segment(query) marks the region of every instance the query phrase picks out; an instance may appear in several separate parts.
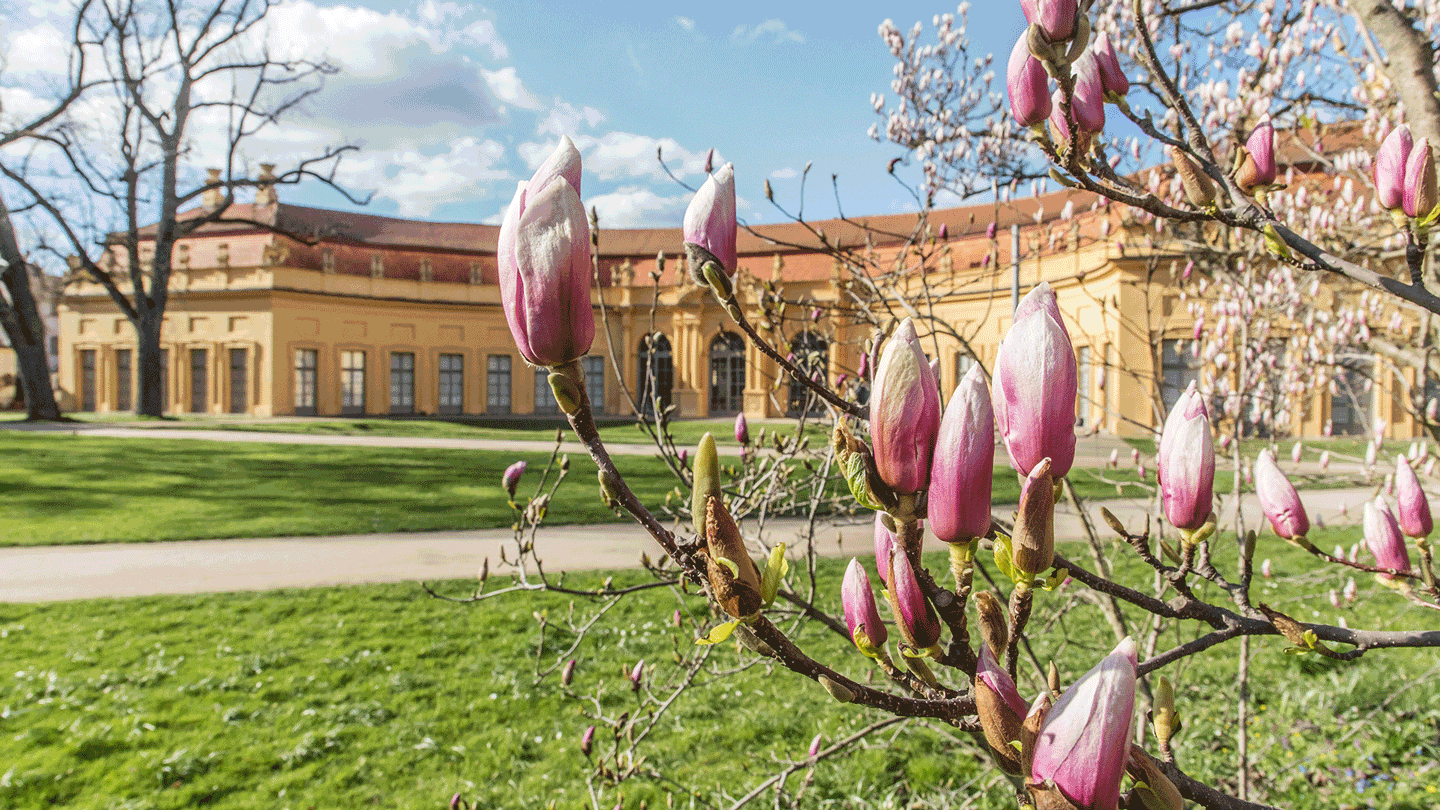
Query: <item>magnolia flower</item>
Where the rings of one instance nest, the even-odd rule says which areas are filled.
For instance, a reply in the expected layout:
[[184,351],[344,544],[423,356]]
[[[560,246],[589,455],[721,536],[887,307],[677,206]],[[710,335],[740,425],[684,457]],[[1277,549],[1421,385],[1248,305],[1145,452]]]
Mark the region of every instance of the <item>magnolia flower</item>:
[[1208,414],[1203,399],[1193,382],[1177,401],[1165,423],[1158,450],[1157,471],[1166,516],[1177,529],[1194,530],[1204,525],[1212,513],[1215,458]]
[[516,490],[520,481],[526,470],[528,465],[526,461],[522,460],[509,465],[505,470],[502,476],[502,484],[511,500],[515,497]]
[[890,552],[888,581],[889,585],[887,592],[897,626],[907,643],[917,650],[929,649],[937,643],[941,632],[939,621],[921,589],[908,556],[903,549],[896,547]]
[[875,462],[880,478],[899,494],[915,493],[925,488],[928,482],[933,449],[940,422],[940,401],[938,385],[922,350],[911,319],[906,318],[887,343],[876,369],[874,387],[870,400],[870,428]]
[[587,354],[594,338],[594,318],[591,301],[590,232],[580,193],[581,157],[568,137],[562,137],[559,147],[539,168],[528,183],[520,183],[500,229],[497,251],[502,309],[522,356],[535,366],[562,366]]
[[727,277],[733,277],[737,267],[737,225],[736,200],[733,165],[727,162],[717,173],[708,177],[687,208],[683,223],[683,235],[690,273],[701,284],[708,283],[701,272],[704,264],[711,261],[717,264]]
[[1425,217],[1435,208],[1437,200],[1437,186],[1436,167],[1427,138],[1421,137],[1414,145],[1405,162],[1402,208],[1406,215],[1412,217]]
[[879,615],[867,573],[857,559],[852,558],[843,578],[841,592],[842,607],[852,640],[860,650],[868,655],[873,654],[886,643],[888,636],[887,630]]
[[1434,527],[1427,497],[1419,481],[1408,460],[1403,456],[1398,456],[1395,483],[1399,525],[1405,534],[1411,537],[1424,537],[1429,535]]
[[1303,538],[1309,531],[1309,522],[1305,509],[1294,487],[1278,466],[1269,450],[1260,451],[1254,466],[1255,490],[1263,511],[1278,536],[1287,539]]
[[1384,209],[1395,210],[1402,207],[1405,185],[1405,170],[1408,157],[1413,149],[1413,140],[1408,126],[1402,124],[1394,130],[1385,138],[1375,156],[1372,168],[1372,174],[1377,190],[1377,200]]
[[1088,810],[1117,810],[1121,784],[1129,756],[1137,673],[1137,651],[1133,639],[1127,637],[1110,654],[1063,693],[1045,716],[1035,741],[1030,775],[1032,788],[1039,793],[1055,788],[1071,803]]
[[1015,312],[1014,320],[999,349],[994,368],[994,388],[992,394],[994,418],[1015,469],[1025,476],[1043,458],[1051,458],[1051,476],[1062,478],[1072,466],[1075,450],[1074,432],[1077,377],[1075,354],[1061,318],[1055,295],[1047,282],[1041,282],[1020,303]]
[[1028,23],[1039,25],[1044,32],[1046,38],[1053,43],[1068,40],[1073,35],[1079,10],[1076,0],[1021,0],[1021,8]]
[[[1041,62],[1033,56],[1028,45],[1028,35],[1023,32],[1014,47],[1008,63],[1006,83],[1012,116],[1021,127],[1030,127],[1045,121],[1051,113],[1051,99],[1048,87],[1048,77]],[[991,222],[987,232],[988,238],[994,239],[995,223]]]
[[[1410,562],[1405,542],[1395,518],[1382,498],[1378,497],[1373,501],[1365,503],[1363,526],[1365,543],[1374,556],[1379,567],[1405,571],[1410,570]],[[1381,578],[1388,580],[1395,578],[1390,574],[1379,574]]]
[[737,414],[734,426],[734,434],[736,441],[742,445],[748,445],[750,441],[750,437],[748,429],[748,425],[744,412]]
[[1277,171],[1274,142],[1274,131],[1268,117],[1252,131],[1250,138],[1246,142],[1244,156],[1240,167],[1235,176],[1236,185],[1245,193],[1252,193],[1258,189],[1275,183]]
[[931,530],[940,539],[949,542],[965,542],[986,535],[991,523],[990,507],[994,461],[994,424],[990,394],[978,364],[971,367],[956,389],[942,418],[936,441],[927,493],[928,503],[927,515]]
[[1118,58],[1107,32],[1101,32],[1094,37],[1090,46],[1100,73],[1104,94],[1107,100],[1117,100],[1128,93],[1129,82],[1119,62]]

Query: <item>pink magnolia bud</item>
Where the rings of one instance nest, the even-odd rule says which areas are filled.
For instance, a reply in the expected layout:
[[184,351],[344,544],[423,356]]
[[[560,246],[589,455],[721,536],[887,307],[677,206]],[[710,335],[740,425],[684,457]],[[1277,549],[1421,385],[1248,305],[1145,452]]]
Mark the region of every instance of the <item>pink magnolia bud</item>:
[[1408,126],[1402,125],[1391,132],[1384,140],[1375,155],[1372,170],[1372,174],[1377,190],[1377,200],[1384,209],[1393,210],[1402,208],[1405,186],[1405,170],[1408,157],[1413,149],[1413,140]]
[[895,546],[896,536],[884,523],[885,512],[876,512],[874,521],[873,542],[877,571],[883,585],[888,585],[888,571],[890,555]]
[[[1011,115],[1021,127],[1030,127],[1045,121],[1051,114],[1051,98],[1048,87],[1048,77],[1042,64],[1030,52],[1027,35],[1023,33],[1014,47],[1008,63],[1006,84],[1010,102]],[[995,226],[992,222],[986,234],[993,240]]]
[[508,495],[512,500],[515,496],[516,490],[520,481],[528,466],[527,462],[522,460],[514,463],[508,466],[502,476],[502,483]]
[[940,423],[930,475],[927,516],[932,533],[945,542],[965,542],[986,535],[991,523],[990,511],[994,458],[994,424],[990,393],[978,364],[971,367],[956,389]]
[[940,401],[938,385],[920,345],[912,319],[906,318],[887,343],[877,367],[870,402],[870,429],[876,466],[882,480],[900,494],[915,493],[925,488],[928,481],[933,449],[940,419]]
[[1358,587],[1354,578],[1349,577],[1342,591],[1342,594],[1346,602],[1353,602],[1356,598],[1358,594]]
[[1245,146],[1245,151],[1242,163],[1235,177],[1235,182],[1243,192],[1250,193],[1261,187],[1273,184],[1276,178],[1277,170],[1274,146],[1274,130],[1268,118],[1253,130]]
[[993,408],[995,421],[1015,469],[1025,476],[1042,458],[1051,458],[1051,475],[1062,478],[1072,466],[1076,441],[1074,433],[1077,375],[1075,354],[1067,332],[1062,323],[1055,295],[1047,282],[1042,282],[1019,303],[1012,324],[999,349],[994,368]]
[[865,352],[860,355],[859,365],[857,371],[857,376],[862,379],[868,379],[870,376],[871,366],[869,353]]
[[1121,783],[1130,752],[1137,671],[1137,651],[1133,639],[1126,637],[1115,650],[1062,694],[1045,717],[1035,742],[1030,776],[1032,784],[1052,783],[1072,804],[1091,810],[1115,810],[1118,806]]
[[1272,564],[1271,559],[1267,558],[1262,561],[1260,568],[1261,575],[1267,579],[1272,578]]
[[1071,108],[1074,118],[1081,132],[1095,134],[1103,131],[1105,124],[1104,95],[1104,86],[1100,67],[1093,52],[1087,49],[1074,64],[1075,85]]
[[1319,466],[1321,471],[1325,471],[1328,468],[1330,460],[1330,455],[1328,450],[1322,452],[1319,461]]
[[1020,0],[1022,10],[1028,23],[1040,25],[1047,39],[1052,43],[1060,42],[1070,39],[1074,32],[1078,11],[1077,0]]
[[1408,217],[1425,217],[1435,208],[1437,200],[1437,186],[1436,167],[1427,138],[1421,137],[1414,145],[1406,160],[1404,175],[1404,190],[1402,200],[1402,209]]
[[748,445],[750,441],[750,437],[748,429],[748,424],[744,412],[737,414],[734,426],[734,434],[736,441],[742,445]]
[[733,164],[727,163],[717,172],[708,177],[687,208],[683,222],[683,235],[690,273],[701,284],[707,283],[701,270],[706,262],[714,261],[728,277],[733,277],[737,267],[737,215]]
[[1118,467],[1118,448],[1113,448],[1108,461],[1107,466],[1113,469]]
[[861,651],[870,654],[884,646],[888,638],[888,632],[879,615],[867,572],[857,559],[852,558],[842,580],[841,597],[844,615],[852,640]]
[[1028,713],[1028,705],[1018,691],[1016,684],[1005,669],[1001,666],[988,646],[981,644],[976,673],[977,683],[982,683],[990,689],[1021,719]]
[[938,231],[938,238],[940,241],[944,241],[948,239],[948,223],[942,223]]
[[632,685],[632,691],[638,691],[641,687],[643,681],[644,663],[643,659],[638,662],[628,674],[628,678]]
[[1303,456],[1303,443],[1296,441],[1292,447],[1291,455],[1292,463],[1298,464],[1301,460]]
[[1193,382],[1177,401],[1164,425],[1157,458],[1157,473],[1167,518],[1177,529],[1194,530],[1204,525],[1212,512],[1215,457],[1210,425],[1204,401]]
[[[987,239],[995,240],[998,230],[997,222],[992,221],[987,225],[986,232]],[[1044,96],[1049,100],[1048,99],[1048,95]]]
[[941,628],[937,617],[922,591],[905,550],[895,547],[890,554],[889,586],[888,593],[897,627],[908,644],[918,650],[927,649],[934,646],[939,638]]
[[1128,92],[1129,82],[1119,62],[1118,58],[1107,32],[1100,32],[1093,40],[1091,45],[1100,74],[1104,93],[1107,98],[1116,98],[1125,96]]
[[579,746],[582,754],[588,757],[592,751],[594,738],[596,730],[595,726],[591,724],[582,735]]
[[1416,538],[1429,536],[1433,528],[1432,516],[1426,495],[1408,460],[1403,455],[1397,457],[1397,468],[1395,476],[1398,522],[1405,535]]
[[1309,529],[1308,516],[1295,488],[1279,468],[1269,450],[1260,451],[1254,466],[1255,490],[1263,511],[1277,535],[1287,540],[1305,536]]
[[[1411,568],[1405,541],[1395,518],[1381,496],[1365,504],[1363,526],[1365,543],[1374,556],[1379,567],[1405,571]],[[1381,574],[1382,578],[1393,579],[1393,575]]]
[[811,742],[808,749],[807,756],[812,759],[816,757],[820,752],[823,735],[817,733]]
[[561,366],[587,354],[594,338],[594,317],[591,300],[590,232],[584,208],[579,196],[580,155],[568,138],[563,136],[559,147],[527,183],[520,183],[500,229],[497,250],[502,309],[523,358],[535,366]]

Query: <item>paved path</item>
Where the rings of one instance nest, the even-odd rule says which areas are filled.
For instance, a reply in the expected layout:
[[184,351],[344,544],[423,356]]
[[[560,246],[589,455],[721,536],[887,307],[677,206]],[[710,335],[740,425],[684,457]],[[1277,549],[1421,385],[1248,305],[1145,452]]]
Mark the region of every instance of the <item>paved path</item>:
[[[33,602],[98,597],[214,592],[472,577],[488,556],[493,574],[507,573],[499,563],[501,546],[514,547],[509,530],[380,534],[324,537],[196,541],[0,549],[0,602]],[[658,557],[659,547],[633,524],[618,524],[548,527],[538,535],[538,550],[559,571],[634,567],[642,550]],[[1311,513],[1331,525],[1357,522],[1364,502],[1374,495],[1370,487],[1305,492],[1302,497]],[[823,527],[816,541],[822,555],[866,555],[872,548],[870,524]],[[1091,504],[1094,521],[1104,537],[1109,534],[1097,510],[1105,505],[1134,532],[1144,528],[1147,505],[1137,498]],[[1057,537],[1069,541],[1083,536],[1079,518],[1064,504],[1057,511]],[[768,540],[794,543],[799,521],[779,521],[771,523]],[[1244,504],[1248,526],[1261,520],[1258,505],[1251,496]],[[1008,517],[1014,506],[998,506],[995,513]],[[1264,542],[1278,542],[1269,534]]]

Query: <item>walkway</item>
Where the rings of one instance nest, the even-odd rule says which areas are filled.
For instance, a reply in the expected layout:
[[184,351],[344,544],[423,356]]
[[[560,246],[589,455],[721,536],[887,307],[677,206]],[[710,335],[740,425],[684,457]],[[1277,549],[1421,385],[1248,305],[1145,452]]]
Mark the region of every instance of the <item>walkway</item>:
[[[508,529],[466,532],[446,532],[120,544],[0,549],[0,602],[34,602],[86,598],[235,591],[473,577],[487,557],[494,575],[506,575],[498,560],[501,546],[514,546]],[[630,523],[548,527],[538,534],[537,545],[542,558],[567,571],[635,567],[643,550],[658,557],[656,543]],[[1313,516],[1331,525],[1357,522],[1364,502],[1375,494],[1371,487],[1310,491],[1302,495]],[[824,527],[816,540],[820,553],[833,556],[871,554],[871,526],[867,523]],[[1099,516],[1099,506],[1106,506],[1134,532],[1144,529],[1147,504],[1137,498],[1092,503],[1092,517],[1103,538],[1112,535]],[[1079,517],[1063,504],[1057,511],[1057,539],[1072,540],[1083,537]],[[780,521],[771,523],[768,540],[794,542],[799,521]],[[1247,525],[1255,526],[1260,519],[1258,503],[1250,496],[1245,503]],[[1280,542],[1267,529],[1256,557],[1263,558],[1265,544]],[[998,506],[995,513],[1008,517],[1015,506]]]

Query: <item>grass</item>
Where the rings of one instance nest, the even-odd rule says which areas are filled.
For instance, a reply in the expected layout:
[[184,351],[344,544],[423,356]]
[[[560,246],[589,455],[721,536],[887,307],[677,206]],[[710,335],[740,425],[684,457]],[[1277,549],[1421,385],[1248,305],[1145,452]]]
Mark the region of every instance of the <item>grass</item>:
[[[549,459],[547,454],[533,452],[294,445],[158,439],[121,439],[0,431],[0,448],[7,460],[0,473],[8,507],[0,516],[0,544],[12,546],[503,528],[514,520],[499,483],[505,466],[522,458],[531,464],[523,495]],[[572,470],[548,510],[550,523],[584,524],[617,520],[599,501],[593,462],[583,453],[571,453]],[[658,457],[615,456],[618,467],[645,504],[656,507],[678,483]],[[1075,472],[1073,479],[1084,498],[1139,494],[1134,470]],[[993,499],[998,504],[1018,501],[1019,481],[1008,467],[996,468]],[[832,492],[844,486],[833,479]]]
[[[202,430],[217,430],[322,435],[413,437],[445,439],[495,439],[551,441],[557,428],[569,429],[563,418],[509,418],[499,417],[471,418],[365,418],[271,422],[234,419],[217,419],[184,415],[159,419],[137,417],[130,414],[72,414],[78,420],[107,423],[131,420],[139,426]],[[733,434],[734,419],[700,419],[671,421],[669,430],[678,446],[694,446],[706,431],[714,435],[718,444],[738,446]],[[652,444],[652,438],[631,419],[613,418],[600,423],[600,433],[605,442]],[[794,420],[758,420],[751,428],[752,436],[757,436],[760,429],[792,436],[797,424]],[[826,424],[810,421],[804,431],[815,441],[822,441],[829,436]]]
[[[0,516],[0,537],[5,545],[28,545],[439,530],[508,527],[514,520],[499,481],[506,466],[518,459],[528,460],[533,482],[550,457],[542,453],[232,443],[190,440],[143,440],[7,433],[0,436],[7,463],[0,471],[0,488],[6,492],[7,509]],[[593,461],[578,453],[549,513],[555,523],[594,523],[616,519],[599,501]],[[657,505],[675,484],[660,459],[623,455],[615,461],[644,503]]]
[[[416,586],[399,584],[220,595],[84,601],[43,605],[0,605],[0,642],[7,658],[0,696],[0,806],[98,808],[442,808],[455,791],[485,807],[587,806],[585,778],[591,767],[575,743],[597,709],[608,717],[654,710],[632,692],[622,673],[643,658],[646,682],[662,701],[681,673],[672,661],[712,619],[702,599],[661,589],[640,592],[612,608],[572,654],[566,620],[581,621],[601,606],[584,599],[547,594],[513,595],[466,607],[429,599]],[[1432,808],[1440,780],[1440,694],[1433,651],[1373,651],[1352,664],[1282,654],[1284,642],[1272,637],[1253,641],[1250,740],[1259,799],[1288,808]],[[643,748],[648,764],[674,781],[636,778],[622,786],[624,807],[664,807],[667,792],[679,807],[724,806],[775,771],[779,763],[801,760],[816,733],[826,745],[883,715],[838,704],[807,679],[770,667],[728,642],[713,649],[710,671],[666,714]],[[963,734],[912,722],[884,733],[846,758],[823,762],[787,782],[807,807],[1014,806],[1003,781],[977,759]],[[1234,774],[1234,643],[1168,670],[1184,722],[1176,752],[1190,775],[1223,789]],[[1304,620],[1335,619],[1323,595],[1345,578],[1269,537],[1258,556],[1274,557],[1275,578],[1256,584],[1257,597]],[[1084,602],[1035,642],[1041,661],[1054,656],[1067,683],[1082,674],[1114,643],[1096,610]],[[1406,628],[1433,625],[1433,619],[1361,577],[1360,597],[1342,612],[1351,626]],[[863,679],[868,663],[837,636],[811,625],[794,637],[811,654]],[[1148,589],[1149,575],[1117,545],[1110,550],[1119,580]],[[822,559],[816,577],[825,604],[834,609],[843,562]],[[1038,594],[1036,627],[1079,589],[1073,583],[1052,594]],[[571,656],[580,662],[571,691],[539,671]],[[1176,643],[1195,631],[1186,624],[1166,632],[1161,644]],[[1352,542],[1353,532],[1315,538],[1324,545]],[[596,756],[612,751],[603,722]],[[594,585],[604,574],[578,576],[566,584]],[[1020,688],[1029,695],[1038,685],[1027,671]],[[617,572],[616,583],[640,581],[636,572]],[[676,629],[669,619],[678,607],[687,626]],[[601,802],[607,808],[621,799],[612,790]]]

